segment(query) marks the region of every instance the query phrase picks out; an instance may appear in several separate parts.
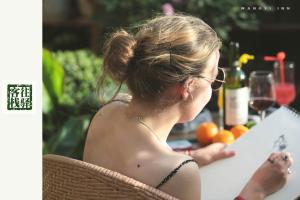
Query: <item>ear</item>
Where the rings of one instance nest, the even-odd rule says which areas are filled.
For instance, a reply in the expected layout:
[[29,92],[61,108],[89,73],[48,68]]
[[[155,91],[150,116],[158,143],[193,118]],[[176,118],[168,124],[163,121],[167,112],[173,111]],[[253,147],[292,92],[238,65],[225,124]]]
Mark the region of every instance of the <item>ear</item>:
[[183,84],[180,84],[176,86],[177,92],[181,97],[183,100],[187,100],[189,98],[192,86],[194,80],[192,78],[188,78]]

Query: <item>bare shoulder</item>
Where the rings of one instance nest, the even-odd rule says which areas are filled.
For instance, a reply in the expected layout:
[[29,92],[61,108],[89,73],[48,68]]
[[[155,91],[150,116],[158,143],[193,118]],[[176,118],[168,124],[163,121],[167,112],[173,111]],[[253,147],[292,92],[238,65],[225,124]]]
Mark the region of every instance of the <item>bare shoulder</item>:
[[132,96],[128,93],[118,93],[114,99],[118,99],[130,102],[132,98]]
[[[121,108],[125,108],[131,100],[132,96],[126,93],[119,93],[115,98],[108,102],[102,105],[95,115],[93,117],[89,127],[89,132],[105,132],[105,129],[109,128],[109,124],[111,124],[113,117],[113,122],[115,123],[119,123],[118,119],[120,119],[116,116],[119,116],[123,109]],[[89,137],[91,137],[91,134],[88,134]]]
[[132,96],[130,94],[126,93],[118,93],[113,99],[101,106],[101,107],[97,113],[96,116],[112,111],[116,111],[114,110],[118,109],[123,106],[127,106],[130,102],[132,98]]
[[181,155],[179,154],[173,157],[173,161],[168,162],[170,163],[174,163],[170,166],[164,166],[164,168],[168,168],[169,172],[171,172],[177,169],[175,174],[163,185],[159,189],[174,196],[180,199],[191,200],[199,200],[200,198],[200,177],[199,168],[196,162],[191,161],[187,161],[193,158],[190,157],[185,155]]

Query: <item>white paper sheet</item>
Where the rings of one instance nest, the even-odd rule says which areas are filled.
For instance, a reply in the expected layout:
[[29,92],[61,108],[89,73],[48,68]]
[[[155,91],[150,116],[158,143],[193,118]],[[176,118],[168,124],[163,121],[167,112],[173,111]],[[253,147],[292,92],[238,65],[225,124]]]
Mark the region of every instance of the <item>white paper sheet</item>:
[[227,149],[236,151],[236,155],[235,157],[219,161],[207,166],[200,168],[201,186],[201,200],[233,200],[239,193],[255,171],[269,156],[272,152],[281,150],[291,152],[294,159],[294,163],[290,168],[292,172],[289,176],[287,184],[280,190],[272,195],[266,198],[268,200],[292,200],[300,195],[300,116],[289,109],[285,107],[281,107],[270,115],[262,122],[253,128],[246,134],[238,139],[234,144],[230,145]]

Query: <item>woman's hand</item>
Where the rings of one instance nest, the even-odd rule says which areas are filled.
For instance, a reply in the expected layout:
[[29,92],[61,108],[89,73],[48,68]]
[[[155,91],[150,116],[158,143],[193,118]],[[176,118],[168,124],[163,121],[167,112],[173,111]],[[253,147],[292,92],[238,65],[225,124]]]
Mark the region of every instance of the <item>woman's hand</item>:
[[289,171],[289,168],[293,161],[292,157],[291,157],[290,153],[279,152],[281,153],[272,153],[268,160],[263,163],[256,171],[249,181],[240,194],[244,199],[249,199],[258,200],[263,199],[267,196],[277,191],[286,183]]
[[207,165],[218,160],[231,157],[235,155],[235,152],[233,151],[225,151],[225,149],[226,145],[222,143],[214,143],[212,144],[207,146],[196,150],[191,151],[190,155],[196,160],[199,166],[199,167]]

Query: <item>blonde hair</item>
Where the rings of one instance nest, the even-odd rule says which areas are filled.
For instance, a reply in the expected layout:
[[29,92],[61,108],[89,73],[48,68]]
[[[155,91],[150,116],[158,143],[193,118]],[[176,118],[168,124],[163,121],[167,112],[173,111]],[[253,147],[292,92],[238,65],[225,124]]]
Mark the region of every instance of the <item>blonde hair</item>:
[[126,83],[133,96],[143,100],[152,102],[157,100],[165,89],[178,83],[182,83],[189,77],[199,75],[205,67],[209,57],[213,52],[221,47],[221,42],[216,33],[212,28],[200,19],[195,17],[183,15],[175,15],[171,16],[160,16],[150,20],[140,26],[135,34],[130,34],[124,30],[120,30],[114,33],[106,43],[104,47],[104,54],[103,73],[99,80],[98,88],[102,90],[104,78],[108,75],[120,84],[114,96],[119,92],[122,83]]

